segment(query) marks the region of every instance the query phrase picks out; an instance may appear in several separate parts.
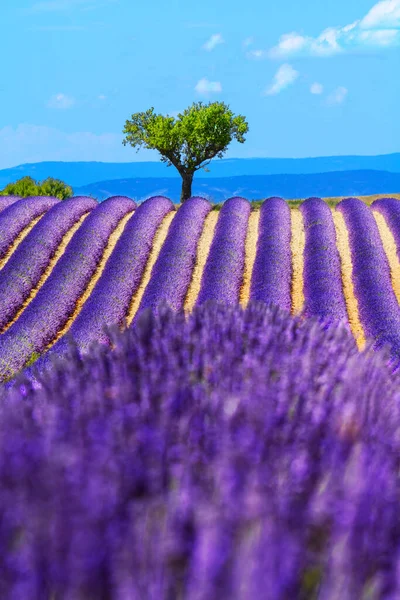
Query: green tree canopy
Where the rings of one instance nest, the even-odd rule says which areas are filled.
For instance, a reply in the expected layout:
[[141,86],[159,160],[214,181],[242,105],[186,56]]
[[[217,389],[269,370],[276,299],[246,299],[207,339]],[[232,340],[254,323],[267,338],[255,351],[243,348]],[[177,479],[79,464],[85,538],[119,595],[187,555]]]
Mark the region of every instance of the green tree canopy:
[[0,192],[2,196],[3,195],[14,195],[23,197],[34,196],[39,195],[39,191],[38,184],[33,178],[29,176],[25,176],[13,183],[6,185],[4,189]]
[[39,195],[56,197],[62,200],[73,196],[73,189],[69,186],[60,180],[49,177],[40,183],[39,188]]
[[0,191],[0,195],[16,195],[21,197],[38,196],[51,196],[56,197],[62,200],[73,196],[73,189],[69,186],[60,180],[56,179],[50,177],[41,182],[37,182],[31,176],[25,176],[13,183],[6,185],[4,189]]
[[235,116],[226,104],[222,102],[216,102],[205,104],[198,102],[193,104],[176,118],[168,116],[156,115],[153,107],[146,111],[133,114],[131,120],[127,120],[123,132],[126,136],[123,141],[124,146],[129,144],[133,147],[157,150],[161,155],[161,161],[166,162],[168,166],[175,166],[182,178],[181,203],[190,198],[194,172],[202,168],[207,171],[206,167],[214,157],[222,158],[233,138],[242,144],[245,140],[244,136],[248,131],[248,125],[243,115]]

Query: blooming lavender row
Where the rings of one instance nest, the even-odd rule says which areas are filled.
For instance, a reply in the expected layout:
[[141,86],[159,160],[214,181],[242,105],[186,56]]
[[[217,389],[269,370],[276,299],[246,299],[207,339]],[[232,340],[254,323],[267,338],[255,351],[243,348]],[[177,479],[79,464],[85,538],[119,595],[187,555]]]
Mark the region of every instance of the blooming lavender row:
[[97,206],[97,201],[88,197],[76,197],[56,204],[52,207],[21,243],[6,265],[0,272],[0,330],[10,321],[21,307],[33,288],[36,286],[65,234],[83,215]]
[[144,311],[134,327],[113,336],[114,350],[97,347],[81,360],[76,351],[33,384],[20,378],[12,391],[0,395],[0,500],[1,598],[36,598],[170,600],[396,599],[400,597],[399,550],[400,546],[398,473],[400,409],[400,379],[387,368],[387,355],[381,352],[359,354],[349,333],[341,327],[325,330],[313,319],[302,321],[271,305],[249,303],[246,309],[209,304],[195,308],[188,318],[171,310]]
[[211,208],[211,204],[205,199],[198,197],[192,197],[181,206],[173,220],[164,243],[152,270],[151,277],[143,295],[137,314],[148,307],[154,309],[161,301],[165,301],[174,311],[182,308],[191,279],[196,257],[197,244],[202,231],[205,219]]
[[292,274],[290,241],[291,237],[291,228],[290,209],[286,201],[278,197],[271,197],[264,201],[261,206],[256,255],[252,274],[250,290],[250,300],[276,304],[282,308],[291,311],[291,280]]
[[23,367],[34,356],[43,351],[65,325],[72,314],[77,302],[84,292],[100,261],[110,235],[123,217],[135,207],[134,201],[126,199],[111,199],[100,204],[93,210],[76,233],[49,277],[18,319],[0,338],[0,380],[4,380]]
[[209,300],[214,300],[231,304],[236,304],[239,300],[239,294],[243,276],[245,253],[245,242],[251,206],[247,199],[239,197],[232,197],[225,202],[220,212],[209,254],[206,263],[196,304],[199,305]]
[[[141,204],[130,219],[118,241],[107,263],[101,276],[79,314],[70,328],[68,337],[72,336],[80,350],[86,350],[93,341],[97,340],[103,343],[108,343],[108,338],[103,327],[116,324],[123,325],[132,298],[139,287],[146,264],[150,253],[154,236],[163,219],[173,208],[173,203],[165,197],[159,196],[150,198]],[[51,349],[51,350],[38,360],[35,366],[39,369],[50,362],[50,355],[63,355],[69,347],[67,336],[62,336]]]
[[3,258],[12,242],[31,221],[44,213],[60,201],[58,198],[41,196],[33,197],[23,198],[14,202],[0,213],[0,259]]
[[399,199],[387,197],[388,198],[381,198],[373,202],[372,209],[375,210],[384,216],[395,240],[398,260],[400,260],[400,203]]
[[370,208],[357,198],[348,198],[339,203],[336,209],[343,214],[348,231],[353,269],[353,282],[358,303],[361,323],[367,336],[374,339],[375,347],[379,348],[385,344],[390,345],[392,357],[398,357],[400,353],[400,309],[391,284],[390,269],[382,244],[378,228]]
[[331,211],[328,205],[321,198],[309,198],[301,204],[300,209],[303,216],[305,231],[304,270],[303,275],[305,304],[303,313],[307,316],[316,316],[328,320],[347,320],[347,313],[342,284],[340,257],[336,245],[336,233]]
[[0,196],[0,211],[4,210],[6,208],[11,205],[15,202],[20,199],[20,197],[11,195],[12,196]]

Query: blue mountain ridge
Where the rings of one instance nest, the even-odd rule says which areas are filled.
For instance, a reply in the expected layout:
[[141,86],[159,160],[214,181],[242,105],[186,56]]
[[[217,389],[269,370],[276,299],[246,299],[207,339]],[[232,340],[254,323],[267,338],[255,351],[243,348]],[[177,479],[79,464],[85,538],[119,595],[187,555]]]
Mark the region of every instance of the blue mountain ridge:
[[[356,196],[376,194],[391,194],[400,193],[400,173],[392,173],[383,171],[365,170],[312,174],[263,175],[229,177],[223,178],[194,179],[192,189],[192,195],[204,196],[213,202],[221,202],[232,196],[242,196],[252,200],[265,198],[276,195],[288,199],[303,198],[311,196],[329,197],[334,196]],[[181,178],[130,178],[117,180],[103,181],[73,189],[76,195],[90,195],[101,201],[112,195],[126,195],[136,200],[141,201],[152,195],[163,195],[168,197],[175,203],[179,202],[181,187]]]
[[[319,174],[342,171],[385,171],[395,173],[400,173],[400,153],[386,155],[372,156],[346,156],[285,159],[279,158],[249,158],[215,159],[207,166],[209,173],[201,169],[195,173],[195,180],[202,179],[212,180],[219,178],[245,176],[305,174]],[[25,164],[6,169],[0,170],[0,189],[9,183],[28,175],[37,180],[42,180],[48,177],[59,178],[75,188],[102,181],[119,180],[142,178],[169,178],[174,179],[180,177],[175,169],[159,161],[147,162],[108,163],[104,162],[57,162],[53,161]]]

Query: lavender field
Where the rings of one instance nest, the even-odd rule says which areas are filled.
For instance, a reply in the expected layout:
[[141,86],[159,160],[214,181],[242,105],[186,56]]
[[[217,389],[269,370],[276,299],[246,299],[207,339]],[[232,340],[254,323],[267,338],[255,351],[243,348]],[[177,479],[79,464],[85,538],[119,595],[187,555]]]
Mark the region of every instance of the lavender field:
[[72,336],[83,352],[95,341],[107,342],[104,326],[130,326],[145,308],[155,308],[162,300],[175,310],[189,312],[208,300],[245,307],[249,301],[272,303],[292,313],[346,323],[362,350],[367,339],[374,340],[376,348],[389,344],[394,359],[400,352],[400,201],[393,198],[379,198],[369,207],[356,198],[347,198],[331,209],[321,198],[308,198],[297,208],[290,208],[282,198],[269,198],[256,210],[245,198],[231,197],[218,212],[203,198],[193,197],[177,209],[167,197],[153,197],[138,206],[127,197],[113,197],[100,204],[91,198],[76,197],[61,202],[52,198],[5,199],[0,214],[0,379],[4,381],[41,356],[42,365],[51,354],[62,355],[68,347],[68,337]]
[[169,199],[158,195],[138,205],[127,197],[116,196],[99,204],[91,198],[3,198],[0,208],[0,490],[0,598],[62,600],[184,600],[251,599],[280,600],[395,599],[400,597],[399,457],[400,391],[400,199],[380,197],[369,206],[357,198],[347,198],[332,208],[320,198],[309,198],[293,209],[281,197],[267,198],[258,209],[241,196],[228,199],[219,212],[204,198],[192,197],[177,209]]

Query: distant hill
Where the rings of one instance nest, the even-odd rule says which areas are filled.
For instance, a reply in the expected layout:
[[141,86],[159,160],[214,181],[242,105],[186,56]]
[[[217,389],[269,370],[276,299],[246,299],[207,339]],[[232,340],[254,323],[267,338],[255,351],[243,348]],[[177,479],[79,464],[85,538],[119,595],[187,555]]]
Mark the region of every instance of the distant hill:
[[[349,156],[291,159],[269,158],[227,159],[214,159],[208,166],[210,173],[201,170],[196,173],[195,179],[210,179],[240,176],[297,174],[312,174],[345,171],[372,170],[400,173],[400,153],[387,155],[375,156]],[[101,181],[143,178],[177,178],[177,170],[173,167],[167,167],[165,163],[154,162],[107,163],[97,162],[41,162],[30,164],[24,164],[12,168],[0,170],[0,189],[9,183],[27,175],[39,180],[49,177],[59,178],[75,188]]]
[[[382,171],[366,170],[351,171],[316,174],[286,175],[261,175],[218,178],[198,179],[194,181],[191,194],[204,196],[215,202],[220,202],[236,194],[250,199],[259,199],[277,195],[287,199],[302,198],[312,196],[328,197],[333,196],[353,196],[392,193],[400,193],[400,173],[391,173]],[[175,202],[179,202],[181,186],[181,180],[177,178],[132,178],[99,182],[73,189],[76,195],[91,195],[101,201],[112,195],[126,195],[137,200],[142,200],[152,195],[165,195]]]

